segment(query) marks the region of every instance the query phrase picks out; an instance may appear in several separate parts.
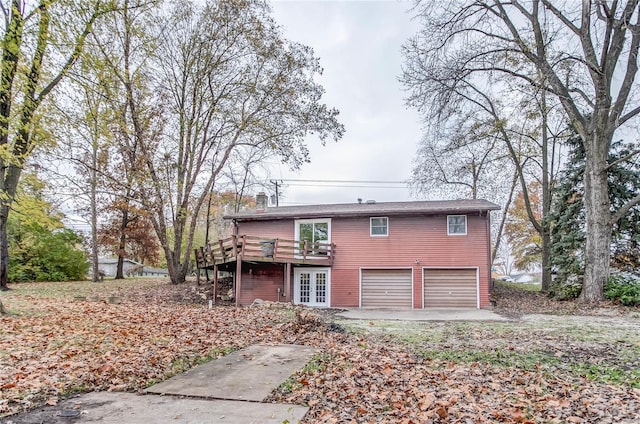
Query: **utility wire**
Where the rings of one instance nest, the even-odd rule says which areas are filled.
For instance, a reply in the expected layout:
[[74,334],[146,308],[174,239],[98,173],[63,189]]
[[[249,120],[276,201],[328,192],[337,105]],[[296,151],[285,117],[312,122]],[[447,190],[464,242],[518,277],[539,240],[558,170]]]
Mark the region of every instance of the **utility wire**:
[[284,183],[289,182],[299,182],[322,183],[349,183],[372,184],[408,184],[408,181],[394,180],[340,180],[322,179],[324,180],[316,179],[318,180],[310,179],[280,179],[280,181]]
[[398,189],[403,187],[401,186],[386,186],[364,185],[357,185],[335,184],[294,184],[289,184],[285,183],[286,186],[297,187],[328,187],[341,188],[339,187],[348,188],[364,188],[387,189]]

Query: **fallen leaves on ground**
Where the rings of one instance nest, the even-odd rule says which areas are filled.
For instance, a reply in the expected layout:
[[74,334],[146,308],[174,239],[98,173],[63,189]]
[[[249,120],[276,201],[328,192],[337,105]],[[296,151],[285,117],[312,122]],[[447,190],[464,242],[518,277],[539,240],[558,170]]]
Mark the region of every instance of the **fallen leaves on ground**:
[[[331,313],[321,315],[307,309],[269,305],[248,308],[218,307],[209,310],[199,288],[192,285],[145,284],[140,287],[132,285],[118,289],[123,303],[110,305],[103,297],[94,302],[74,300],[72,293],[61,297],[38,296],[32,287],[27,295],[13,293],[5,306],[20,304],[25,313],[0,317],[0,417],[42,404],[55,405],[61,397],[77,392],[96,390],[136,391],[207,359],[256,343],[274,344],[291,343],[314,345],[322,351],[313,362],[291,378],[288,383],[272,394],[271,401],[309,405],[310,409],[304,423],[416,423],[429,422],[474,423],[490,422],[523,423],[554,422],[560,423],[635,422],[640,405],[640,390],[629,385],[598,383],[565,368],[551,368],[544,363],[523,368],[495,361],[445,359],[437,353],[464,349],[487,356],[491,351],[523,353],[529,350],[545,352],[562,363],[566,357],[602,353],[606,364],[606,345],[588,345],[547,333],[542,329],[532,332],[529,337],[507,331],[497,333],[489,326],[466,327],[437,323],[424,325],[444,327],[448,334],[438,333],[438,340],[422,339],[418,342],[378,333],[378,324],[370,331],[350,332],[334,322]],[[91,286],[92,296],[101,296],[100,286]],[[637,357],[628,360],[637,365]]]
[[[178,291],[191,291],[191,285],[174,286],[164,285],[133,289],[129,295],[122,293],[124,300],[121,304],[110,304],[102,299],[95,301],[77,301],[73,297],[63,298],[40,297],[32,295],[21,298],[22,304],[28,306],[28,314],[0,316],[0,417],[43,403],[52,404],[61,396],[77,392],[98,390],[134,391],[189,368],[197,363],[255,343],[320,343],[291,326],[290,322],[294,315],[291,308],[265,307],[248,308],[218,307],[209,310],[207,305],[174,303]],[[13,299],[18,293],[11,293]]]
[[640,406],[640,390],[629,387],[594,383],[578,376],[552,375],[542,369],[532,371],[501,367],[478,362],[462,363],[418,357],[402,346],[369,337],[331,335],[331,342],[321,365],[297,374],[294,379],[298,383],[291,392],[277,392],[271,400],[288,403],[308,404],[311,408],[304,422],[337,423],[419,423],[430,422],[467,423],[504,422],[508,423],[569,422],[591,423],[635,422]]
[[505,284],[497,282],[493,288],[492,295],[496,302],[495,311],[503,315],[518,318],[524,314],[546,314],[567,315],[576,314],[589,316],[598,315],[622,315],[636,312],[637,308],[631,307],[627,307],[608,301],[601,302],[596,308],[591,304],[585,304],[579,303],[576,299],[570,300],[556,300],[539,291],[526,290],[516,287],[512,284]]

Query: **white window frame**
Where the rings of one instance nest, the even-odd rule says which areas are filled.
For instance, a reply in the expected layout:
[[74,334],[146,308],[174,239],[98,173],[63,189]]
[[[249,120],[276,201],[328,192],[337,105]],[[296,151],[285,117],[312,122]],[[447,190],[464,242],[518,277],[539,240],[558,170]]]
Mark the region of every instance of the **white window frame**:
[[[388,237],[389,231],[389,218],[387,217],[370,217],[370,236],[373,237]],[[384,219],[386,220],[386,224],[385,229],[386,227],[386,233],[384,234],[374,234],[373,231],[373,220],[376,219]]]
[[[447,234],[450,236],[463,236],[467,235],[468,227],[467,229],[468,224],[467,215],[447,215]],[[450,232],[450,218],[452,218],[453,217],[464,217],[464,233],[454,233]]]
[[[294,220],[294,241],[300,241],[300,224],[306,224],[313,223],[311,224],[322,223],[328,223],[327,233],[328,231],[328,238],[327,243],[331,243],[331,218],[322,218],[320,219],[300,219]],[[296,252],[296,258],[302,258],[302,252]]]

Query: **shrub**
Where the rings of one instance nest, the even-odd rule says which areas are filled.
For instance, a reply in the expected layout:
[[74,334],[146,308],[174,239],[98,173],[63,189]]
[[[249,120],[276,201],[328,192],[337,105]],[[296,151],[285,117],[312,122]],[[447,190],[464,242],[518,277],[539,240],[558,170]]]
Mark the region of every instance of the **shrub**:
[[555,281],[551,288],[549,295],[553,298],[557,300],[567,300],[576,299],[580,295],[582,288],[582,275],[572,274],[567,278],[561,281]]
[[578,298],[581,292],[582,288],[582,284],[564,284],[556,286],[553,290],[553,298],[557,300],[569,300]]
[[616,274],[611,276],[605,286],[604,294],[606,299],[614,301],[626,306],[636,306],[640,305],[640,279],[634,275],[624,273],[626,274]]
[[22,226],[18,229],[11,227],[9,248],[10,254],[8,279],[12,282],[81,280],[85,278],[89,265],[84,252],[75,247],[81,243],[81,236],[68,229],[52,231],[40,226]]

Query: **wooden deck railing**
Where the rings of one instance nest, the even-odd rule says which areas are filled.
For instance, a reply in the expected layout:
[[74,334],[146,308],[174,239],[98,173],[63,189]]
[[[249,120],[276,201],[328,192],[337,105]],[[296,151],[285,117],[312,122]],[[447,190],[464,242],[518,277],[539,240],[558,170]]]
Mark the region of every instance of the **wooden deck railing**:
[[195,249],[195,255],[198,268],[206,268],[240,259],[249,259],[254,261],[273,262],[309,263],[332,264],[335,245],[331,243],[323,242],[310,243],[306,241],[281,239],[277,238],[273,239],[269,238],[244,235],[234,235],[228,238],[219,240],[206,246]]

